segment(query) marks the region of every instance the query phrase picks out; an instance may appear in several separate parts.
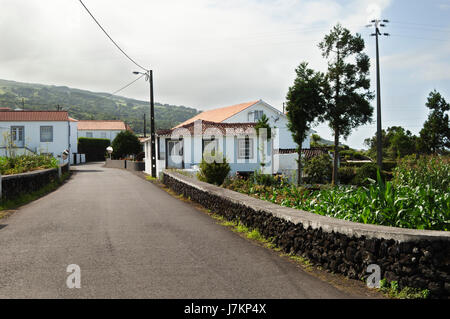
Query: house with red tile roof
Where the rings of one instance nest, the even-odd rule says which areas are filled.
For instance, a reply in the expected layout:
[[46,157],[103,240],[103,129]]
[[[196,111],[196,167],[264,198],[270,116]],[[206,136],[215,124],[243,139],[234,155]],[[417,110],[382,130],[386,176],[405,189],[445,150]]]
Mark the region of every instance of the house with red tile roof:
[[46,111],[12,110],[5,108],[1,108],[0,115],[0,156],[9,156],[33,153],[40,154],[50,154],[56,157],[61,154],[64,150],[68,149],[71,154],[77,153],[77,121],[69,117],[67,111]]
[[108,139],[112,142],[118,133],[125,130],[132,131],[130,126],[124,122],[120,120],[78,120],[78,137],[103,138]]
[[[156,156],[156,167],[158,173],[168,168],[191,169],[197,169],[205,153],[213,150],[224,155],[230,164],[232,174],[239,172],[251,172],[261,169],[264,173],[271,174],[280,172],[283,168],[278,164],[286,162],[278,160],[284,156],[283,150],[297,148],[297,144],[293,141],[292,136],[287,126],[288,121],[285,114],[262,100],[256,100],[234,105],[207,110],[170,129],[157,131]],[[264,114],[268,119],[268,123],[271,127],[272,137],[264,140],[261,136],[256,133],[254,127]],[[151,148],[150,137],[144,141],[144,146],[146,166],[146,172],[151,174]],[[310,141],[308,136],[301,148],[309,149]]]

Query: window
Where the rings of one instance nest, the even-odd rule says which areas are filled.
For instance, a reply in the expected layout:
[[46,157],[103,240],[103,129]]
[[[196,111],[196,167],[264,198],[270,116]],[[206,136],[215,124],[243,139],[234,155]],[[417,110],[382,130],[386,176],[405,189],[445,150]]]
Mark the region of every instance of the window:
[[238,158],[241,159],[252,159],[253,157],[253,139],[251,139],[247,137],[248,138],[244,138],[238,139]]
[[261,119],[264,113],[262,110],[258,110],[260,111],[254,111],[254,120],[255,122]]
[[14,143],[17,142],[23,142],[24,140],[23,131],[24,133],[24,127],[22,126],[12,126],[11,129],[11,138]]
[[93,137],[93,133],[91,132],[86,132],[86,137],[88,138],[92,138]]
[[213,156],[214,156],[216,151],[218,151],[218,140],[217,140],[213,138],[213,139],[208,140],[206,139],[203,140],[202,152],[202,156],[204,154],[205,150]]
[[106,140],[107,136],[106,132],[101,132],[101,138],[105,138]]
[[53,126],[41,126],[40,129],[40,141],[43,142],[53,142]]

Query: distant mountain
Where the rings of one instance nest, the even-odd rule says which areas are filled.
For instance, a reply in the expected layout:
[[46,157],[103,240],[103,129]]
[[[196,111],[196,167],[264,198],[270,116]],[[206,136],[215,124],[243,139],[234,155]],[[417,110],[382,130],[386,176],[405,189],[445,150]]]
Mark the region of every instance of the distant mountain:
[[[21,108],[28,110],[56,110],[58,105],[69,112],[69,116],[79,120],[124,120],[137,133],[143,133],[143,117],[145,112],[146,120],[146,131],[149,132],[149,101],[142,101],[104,93],[99,93],[62,86],[58,86],[26,83],[4,80],[0,80],[0,107]],[[170,128],[196,115],[200,111],[189,107],[155,103],[155,125],[157,129],[162,128]]]

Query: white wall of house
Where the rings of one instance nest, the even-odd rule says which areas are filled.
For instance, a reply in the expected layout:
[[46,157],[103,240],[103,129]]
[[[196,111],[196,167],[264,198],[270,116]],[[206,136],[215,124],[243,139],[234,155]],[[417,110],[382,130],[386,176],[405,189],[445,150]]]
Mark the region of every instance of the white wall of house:
[[[17,152],[18,155],[25,153],[26,148],[38,154],[45,153],[50,153],[54,156],[60,155],[65,149],[69,149],[69,144],[71,153],[77,152],[77,122],[59,121],[31,121],[3,122],[0,122],[0,130],[1,134],[0,139],[0,156],[6,156],[6,145],[7,147],[6,135],[11,134],[11,127],[23,127],[23,148],[19,142],[15,142],[18,149]],[[41,126],[52,127],[52,137],[51,141],[41,141]]]
[[[254,116],[261,113],[257,111],[262,111],[267,116],[270,127],[275,128],[274,131],[273,141],[274,149],[293,149],[297,148],[297,144],[293,141],[291,133],[287,126],[288,120],[286,115],[263,101],[259,101],[259,102],[249,107],[238,113],[223,121],[225,123],[241,123],[256,122],[259,120]],[[308,136],[302,144],[302,148],[310,148],[310,136]]]
[[280,172],[285,169],[293,170],[297,169],[297,165],[298,153],[290,153],[286,154],[274,154],[274,162],[275,172]]
[[[70,124],[70,148],[72,153],[78,153],[78,148],[77,150],[78,142],[78,128],[77,130],[78,125],[77,122],[73,121],[71,121]],[[73,161],[73,158],[72,159]]]
[[110,140],[112,142],[117,135],[117,134],[121,132],[121,130],[78,130],[78,137],[83,137],[102,138],[106,138]]
[[[238,158],[238,140],[241,136],[225,136],[222,138],[218,139],[217,145],[218,147],[218,152],[223,154],[226,158],[231,168],[230,174],[234,174],[238,171],[251,172],[262,168],[260,164],[262,160],[260,144],[256,136],[250,137],[252,148],[253,157],[249,159],[242,159]],[[180,162],[179,168],[189,169],[199,165],[202,159],[202,136],[185,136],[182,141],[183,147],[183,163]],[[161,136],[159,146],[159,157],[157,153],[157,163],[156,167],[158,176],[165,169],[171,167],[167,167],[168,160],[167,156],[171,156],[166,151],[166,141],[171,139],[168,137]],[[270,140],[265,147],[266,164],[264,168],[265,173],[272,173],[272,143]],[[150,140],[144,141],[145,163],[145,172],[151,175],[151,163]]]

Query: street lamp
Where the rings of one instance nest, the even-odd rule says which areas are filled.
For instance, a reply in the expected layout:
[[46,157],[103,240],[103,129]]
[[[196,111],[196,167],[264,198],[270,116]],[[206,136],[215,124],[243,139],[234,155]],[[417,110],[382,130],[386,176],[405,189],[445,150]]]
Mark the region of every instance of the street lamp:
[[147,81],[149,81],[150,89],[150,130],[151,152],[151,175],[152,177],[156,177],[156,157],[155,136],[154,113],[154,108],[153,85],[153,77],[152,70],[146,70],[148,71],[144,73],[142,72],[135,71],[132,73],[137,75],[140,74],[145,75],[146,82]]
[[111,160],[111,155],[113,151],[113,148],[110,146],[109,145],[106,149],[106,150],[108,153]]

